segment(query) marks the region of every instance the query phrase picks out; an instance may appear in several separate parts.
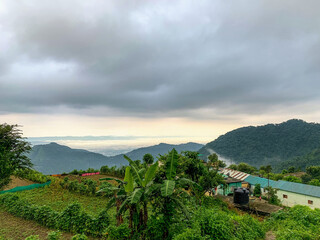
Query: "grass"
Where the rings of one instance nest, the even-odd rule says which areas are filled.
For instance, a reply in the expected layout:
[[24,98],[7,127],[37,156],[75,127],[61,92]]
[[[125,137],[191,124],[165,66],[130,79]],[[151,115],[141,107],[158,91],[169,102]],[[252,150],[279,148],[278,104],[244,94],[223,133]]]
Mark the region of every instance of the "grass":
[[105,197],[99,196],[90,196],[82,195],[78,193],[73,193],[65,189],[61,188],[59,184],[53,182],[50,186],[42,188],[25,191],[14,193],[19,197],[26,200],[30,203],[42,206],[44,205],[48,206],[57,211],[61,211],[65,208],[71,203],[78,202],[82,205],[86,212],[94,216],[95,216],[105,208],[109,199]]
[[[2,209],[0,209],[0,237],[2,237],[7,240],[22,240],[31,235],[39,235],[40,239],[47,239],[47,236],[50,231],[52,231],[51,229],[44,227],[33,221],[25,220],[21,218],[17,217],[14,216],[6,212]],[[67,233],[63,233],[62,239],[71,239],[72,235],[73,234]]]

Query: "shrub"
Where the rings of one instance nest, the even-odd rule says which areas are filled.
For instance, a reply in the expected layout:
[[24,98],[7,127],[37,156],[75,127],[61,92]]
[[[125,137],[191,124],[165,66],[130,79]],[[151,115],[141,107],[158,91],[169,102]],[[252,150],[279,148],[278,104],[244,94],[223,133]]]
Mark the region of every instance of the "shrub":
[[127,224],[123,224],[119,226],[110,225],[107,229],[105,235],[109,236],[108,237],[108,240],[124,240],[128,239],[130,235],[130,231],[131,231]]
[[39,235],[32,235],[26,238],[24,239],[27,240],[40,240]]
[[232,221],[226,212],[218,211],[213,209],[207,210],[202,208],[199,212],[197,212],[195,217],[196,221],[196,226],[200,231],[202,236],[206,236],[207,235],[211,237],[209,238],[213,238],[219,240],[228,240],[232,238],[232,235],[234,226]]
[[254,190],[253,195],[257,197],[260,197],[261,195],[261,185],[260,184],[256,184]]
[[77,233],[87,233],[93,236],[101,236],[104,230],[108,227],[110,221],[106,210],[102,211],[96,219],[84,212],[80,204],[76,203],[71,204],[65,209],[60,213],[53,210],[47,206],[38,206],[29,204],[28,201],[20,200],[18,196],[11,194],[5,194],[0,196],[0,205],[5,207],[6,211],[13,214],[30,220],[34,220],[41,224],[41,225],[53,228],[56,228],[60,230],[69,231]]
[[74,236],[73,235],[72,240],[87,240],[88,239],[86,235],[82,234],[78,234]]
[[60,239],[62,235],[59,231],[53,231],[49,232],[48,236],[48,240],[60,240]]
[[173,240],[201,240],[210,239],[208,235],[207,237],[202,237],[199,230],[191,229],[190,230],[189,228],[185,230],[185,232],[178,235],[173,238]]

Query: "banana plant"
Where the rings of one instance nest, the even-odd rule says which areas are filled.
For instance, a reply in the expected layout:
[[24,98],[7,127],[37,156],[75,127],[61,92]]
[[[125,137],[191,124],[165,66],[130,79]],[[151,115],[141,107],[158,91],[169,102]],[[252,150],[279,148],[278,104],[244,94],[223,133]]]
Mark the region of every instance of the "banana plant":
[[[104,188],[98,191],[99,192],[106,192],[113,191],[114,195],[113,196],[108,202],[106,208],[108,210],[112,207],[116,206],[117,210],[118,213],[123,202],[127,199],[127,195],[125,189],[125,182],[116,178],[101,178],[98,180],[103,181],[105,180],[110,181],[116,181],[118,184],[118,186],[114,186],[112,185]],[[122,214],[117,214],[116,219],[117,223],[117,227],[118,226],[123,223],[123,218]]]
[[148,210],[147,206],[151,196],[156,190],[160,188],[160,185],[153,182],[158,168],[158,162],[156,162],[148,168],[141,168],[132,160],[128,156],[123,156],[129,161],[129,165],[126,170],[124,181],[124,187],[127,197],[122,203],[119,209],[118,214],[122,214],[128,210],[130,211],[129,218],[129,224],[133,230],[134,227],[137,231],[142,227],[146,227],[148,219]]

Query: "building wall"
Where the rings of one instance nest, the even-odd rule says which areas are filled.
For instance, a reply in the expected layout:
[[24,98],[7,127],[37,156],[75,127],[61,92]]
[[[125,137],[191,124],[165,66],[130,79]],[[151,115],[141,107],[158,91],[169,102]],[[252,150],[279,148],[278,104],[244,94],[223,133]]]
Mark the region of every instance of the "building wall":
[[220,186],[218,186],[218,191],[216,192],[220,195],[224,195],[227,196],[229,194],[233,194],[234,188],[237,188],[242,186],[241,182],[236,182],[238,183],[231,183],[227,184],[227,186],[224,190],[222,185]]
[[[320,198],[295,193],[281,190],[277,190],[277,195],[280,200],[282,205],[290,207],[292,207],[296,205],[303,205],[308,206],[313,209],[316,208],[320,208]],[[311,204],[307,202],[309,201],[313,201],[313,203]],[[284,195],[288,196],[286,197],[288,198],[284,198]]]

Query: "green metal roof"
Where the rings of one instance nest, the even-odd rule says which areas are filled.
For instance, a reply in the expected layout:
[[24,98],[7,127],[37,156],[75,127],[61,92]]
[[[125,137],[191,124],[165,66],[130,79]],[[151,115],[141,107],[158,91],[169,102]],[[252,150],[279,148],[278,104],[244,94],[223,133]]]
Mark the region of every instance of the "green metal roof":
[[[298,183],[279,180],[280,181],[269,180],[269,185],[274,188],[281,190],[297,193],[299,194],[312,196],[320,198],[320,187],[316,186]],[[260,184],[262,188],[268,187],[268,179],[254,176],[251,176],[251,175],[246,178],[243,180],[253,185]]]
[[280,180],[278,181],[277,181],[275,186],[273,187],[275,188],[286,191],[312,196],[320,198],[320,187],[316,186],[298,183]]
[[[251,184],[252,185],[260,184],[262,188],[264,188],[268,187],[268,179],[254,176],[250,175],[248,177],[243,180]],[[276,183],[276,181],[270,180],[269,181],[269,186],[274,187],[274,186]]]

